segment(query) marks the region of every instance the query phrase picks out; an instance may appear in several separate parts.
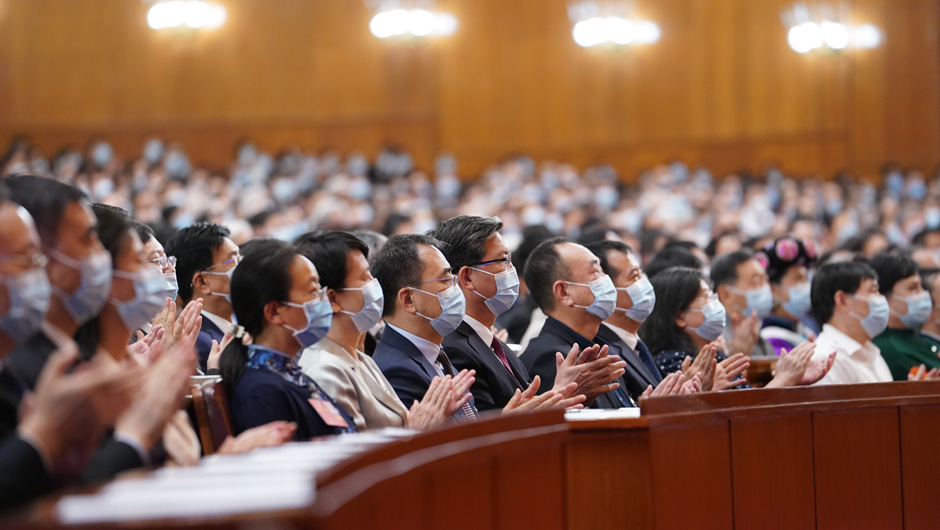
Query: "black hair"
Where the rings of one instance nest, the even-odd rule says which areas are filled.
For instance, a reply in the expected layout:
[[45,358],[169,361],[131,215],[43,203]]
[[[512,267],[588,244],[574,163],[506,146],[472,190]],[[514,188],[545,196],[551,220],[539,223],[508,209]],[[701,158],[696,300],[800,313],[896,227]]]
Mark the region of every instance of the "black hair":
[[182,229],[175,233],[167,243],[165,249],[168,256],[175,256],[177,260],[176,268],[179,287],[179,296],[184,303],[188,303],[192,299],[193,293],[193,286],[192,279],[195,273],[205,270],[213,265],[213,254],[224,244],[224,239],[229,237],[230,231],[225,227],[217,224],[201,222]]
[[848,250],[857,253],[863,252],[865,244],[867,243],[869,239],[875,236],[882,236],[887,239],[886,233],[878,228],[870,228],[865,230],[860,234],[846,240],[837,250]]
[[722,285],[730,285],[735,283],[738,279],[738,274],[737,270],[738,266],[754,258],[754,253],[750,249],[742,248],[741,250],[735,251],[718,257],[713,260],[711,267],[711,279],[715,289]]
[[394,315],[398,292],[405,287],[419,282],[425,265],[420,261],[418,246],[420,244],[431,246],[440,250],[443,246],[441,242],[429,236],[418,234],[404,234],[390,237],[383,248],[373,259],[370,266],[372,275],[379,280],[383,290],[384,300],[383,316],[389,316]]
[[497,217],[485,217],[469,215],[460,215],[442,222],[432,231],[427,234],[446,244],[444,254],[455,273],[465,266],[475,265],[483,261],[486,252],[485,241],[502,228],[503,222]]
[[353,230],[351,233],[362,241],[369,249],[369,256],[375,256],[385,244],[388,238],[380,233],[368,230]]
[[[286,301],[289,297],[292,281],[290,270],[291,263],[298,254],[296,247],[288,243],[274,239],[263,239],[254,244],[235,269],[231,280],[232,308],[238,323],[253,337],[259,337],[265,326],[264,307],[269,303]],[[220,356],[220,369],[226,389],[230,396],[242,377],[248,358],[247,347],[239,340],[232,340]]]
[[765,267],[770,283],[779,284],[785,274],[793,267],[805,266],[812,267],[816,260],[816,254],[815,245],[810,241],[801,241],[791,236],[784,236],[768,242],[754,256]]
[[30,175],[20,175],[3,178],[10,192],[10,198],[25,208],[32,217],[45,246],[54,246],[57,239],[60,222],[66,208],[70,203],[87,201],[86,193],[77,188],[53,179]]
[[709,258],[714,258],[717,252],[717,247],[721,240],[726,237],[732,236],[737,237],[740,241],[740,231],[736,229],[727,229],[715,236],[707,245],[704,250],[706,254]]
[[557,249],[558,244],[568,242],[567,238],[561,237],[556,237],[543,242],[535,248],[527,260],[524,275],[530,295],[543,312],[547,313],[554,309],[554,302],[553,286],[556,281],[566,279],[570,276],[570,271],[562,259]]
[[912,246],[917,247],[921,247],[925,245],[927,236],[933,233],[940,233],[940,228],[925,228],[914,236],[911,241]]
[[680,246],[672,246],[674,247],[664,248],[655,254],[653,256],[644,268],[644,272],[651,278],[668,269],[676,267],[682,267],[700,270],[704,268],[704,263],[688,249]]
[[411,220],[411,216],[403,213],[396,212],[389,215],[386,219],[380,232],[387,237],[390,237],[397,229],[402,224]]
[[602,270],[612,278],[616,277],[622,272],[613,267],[609,262],[607,258],[608,252],[613,251],[621,252],[627,254],[634,254],[630,246],[622,242],[610,240],[601,240],[585,245],[599,260]]
[[878,279],[877,272],[869,265],[860,261],[836,262],[828,263],[817,269],[812,282],[811,289],[812,317],[821,325],[827,323],[832,317],[835,305],[834,297],[838,290],[851,295],[857,292],[862,282],[866,279]]
[[145,244],[151,240],[155,238],[155,233],[153,229],[148,225],[135,220],[131,219],[131,223],[133,227],[137,233],[142,243]]
[[[127,238],[134,230],[132,223],[126,211],[120,208],[102,204],[93,204],[91,207],[96,217],[98,226],[98,236],[102,244],[112,257],[112,270],[117,267],[117,259],[128,243]],[[74,338],[79,350],[79,355],[82,360],[90,360],[96,352],[101,339],[100,314],[81,325],[74,334]],[[137,330],[128,330],[132,332]]]
[[342,231],[319,231],[303,234],[293,241],[299,252],[314,264],[319,274],[320,285],[336,290],[344,289],[347,275],[347,258],[350,252],[357,250],[361,252],[365,258],[368,258],[369,250],[365,243],[350,233]]
[[886,296],[891,292],[898,281],[919,273],[919,267],[910,254],[906,252],[896,251],[894,252],[882,252],[873,257],[869,262],[871,266],[877,274],[879,283],[879,291]]
[[522,234],[522,240],[518,247],[512,253],[512,262],[514,267],[519,271],[524,271],[528,258],[534,249],[543,242],[557,236],[552,231],[543,225],[532,225],[524,228]]
[[664,270],[650,279],[653,286],[657,301],[651,313],[638,330],[638,334],[654,354],[672,350],[685,352],[694,357],[698,350],[687,331],[678,326],[675,321],[677,316],[688,308],[699,295],[702,281],[706,279],[702,272],[694,268],[682,267],[675,267]]
[[6,186],[5,179],[1,179],[0,182],[0,201],[11,201],[9,188]]
[[612,232],[619,235],[618,231],[598,222],[597,223],[583,226],[581,231],[577,239],[577,243],[586,246],[592,243],[606,240],[608,234]]

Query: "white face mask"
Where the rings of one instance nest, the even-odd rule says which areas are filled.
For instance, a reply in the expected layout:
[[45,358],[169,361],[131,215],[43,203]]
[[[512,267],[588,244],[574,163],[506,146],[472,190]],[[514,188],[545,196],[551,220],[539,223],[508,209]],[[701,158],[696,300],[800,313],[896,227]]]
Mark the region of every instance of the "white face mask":
[[440,293],[432,293],[415,288],[414,290],[437,298],[441,308],[441,313],[439,316],[432,318],[420,313],[418,315],[430,321],[431,325],[441,337],[445,337],[456,330],[462,321],[465,311],[465,298],[457,285],[453,285]]
[[363,333],[367,331],[377,324],[382,316],[384,305],[384,296],[380,283],[374,278],[360,288],[345,288],[344,291],[361,291],[363,296],[363,306],[359,311],[355,312],[341,310],[340,312],[351,316],[351,318],[359,333]]
[[132,299],[125,301],[111,299],[109,303],[114,305],[126,328],[131,331],[139,329],[153,318],[162,308],[165,300],[166,284],[162,275],[152,267],[144,267],[134,273],[130,273],[114,270],[113,277],[126,279],[132,281],[135,294]]
[[207,275],[220,276],[224,276],[228,278],[229,288],[229,293],[221,293],[210,290],[210,294],[224,298],[230,305],[232,303],[231,294],[231,282],[235,267],[225,272],[214,272],[202,271],[202,274]]
[[589,306],[575,305],[574,307],[582,308],[592,315],[604,321],[612,315],[616,307],[617,291],[612,281],[607,274],[586,284],[570,282],[564,282],[572,285],[576,285],[590,288],[595,300]]
[[647,276],[643,275],[641,278],[626,288],[618,288],[618,290],[626,292],[632,301],[632,307],[628,309],[616,308],[617,311],[622,311],[627,317],[636,322],[643,323],[650,314],[655,306],[656,298],[653,287]]
[[494,277],[497,285],[497,292],[493,297],[487,298],[475,290],[471,291],[485,299],[485,304],[492,313],[496,316],[503,314],[513,306],[518,297],[520,284],[517,272],[515,268],[508,269],[496,274],[473,267],[470,267],[474,270]]

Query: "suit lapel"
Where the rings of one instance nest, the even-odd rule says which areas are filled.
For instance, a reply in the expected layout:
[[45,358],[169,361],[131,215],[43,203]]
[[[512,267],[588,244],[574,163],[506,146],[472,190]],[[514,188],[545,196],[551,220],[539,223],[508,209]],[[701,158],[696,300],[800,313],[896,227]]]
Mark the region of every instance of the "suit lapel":
[[647,384],[653,385],[655,387],[657,383],[639,358],[638,354],[627,346],[614,331],[609,329],[602,323],[597,336],[606,343],[610,349],[615,350],[635,372],[642,376]]
[[[384,406],[397,413],[400,408],[394,394],[394,390],[390,388],[382,388],[377,374],[373,373],[373,367],[365,365],[368,363],[364,361],[359,362],[360,367],[356,366],[357,362],[351,358],[344,348],[329,338],[324,338],[319,345],[324,349],[332,353],[355,370],[362,372],[370,372],[362,377],[374,397],[376,397]],[[364,355],[360,351],[358,355]]]
[[[420,367],[422,371],[426,374],[428,381],[438,375],[437,372],[420,350],[410,341],[392,328],[388,326],[383,335],[383,340],[388,340],[389,345],[406,355],[409,359]],[[385,334],[388,334],[387,339]]]
[[[492,373],[497,374],[499,378],[511,386],[518,388],[519,386],[511,374],[507,373],[506,367],[504,366],[490,346],[485,343],[471,326],[463,321],[457,329],[466,339],[470,348],[477,353],[479,359],[489,368]],[[510,351],[508,347],[504,346],[504,351]]]

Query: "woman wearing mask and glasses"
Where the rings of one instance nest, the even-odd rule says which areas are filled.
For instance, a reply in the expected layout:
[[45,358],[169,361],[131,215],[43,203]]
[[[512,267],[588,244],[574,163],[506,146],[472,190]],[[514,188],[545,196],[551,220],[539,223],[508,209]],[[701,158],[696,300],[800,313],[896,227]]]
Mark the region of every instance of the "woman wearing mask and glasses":
[[769,242],[755,256],[766,270],[773,295],[773,309],[771,315],[764,319],[760,335],[773,349],[778,356],[784,350],[789,351],[807,340],[816,338],[817,332],[808,324],[813,323],[808,314],[811,307],[809,272],[816,260],[815,248],[812,242],[799,240],[788,235]]
[[455,412],[461,400],[452,390],[452,380],[436,378],[422,401],[413,405],[409,411],[396,395],[391,385],[371,358],[362,351],[364,334],[381,319],[384,301],[382,288],[370,272],[367,260],[369,249],[363,242],[351,234],[339,231],[326,231],[305,234],[295,241],[301,253],[315,264],[332,310],[332,323],[328,334],[313,346],[305,350],[300,360],[304,372],[319,383],[351,416],[358,431],[392,426],[424,429],[444,422]]
[[[749,387],[741,375],[748,366],[748,360],[742,353],[736,353],[728,357],[720,349],[723,345],[719,340],[726,323],[725,310],[700,271],[691,268],[675,267],[664,271],[651,278],[657,301],[652,312],[639,329],[639,335],[651,351],[662,373],[668,373],[687,368],[689,363],[698,355],[715,356],[717,364],[711,390],[718,390]],[[788,354],[781,356],[776,368],[776,375],[766,387],[790,386],[815,382],[829,370],[824,366],[809,365],[815,345],[808,341]]]
[[318,342],[330,329],[333,311],[321,285],[315,266],[291,244],[272,239],[253,241],[231,277],[232,306],[238,322],[253,338],[253,344],[245,345],[239,340],[232,340],[221,354],[220,367],[229,398],[233,428],[236,433],[277,420],[294,422],[298,426],[293,438],[300,442],[314,437],[356,431],[356,426],[349,414],[319,385],[301,370],[298,359],[303,350]]

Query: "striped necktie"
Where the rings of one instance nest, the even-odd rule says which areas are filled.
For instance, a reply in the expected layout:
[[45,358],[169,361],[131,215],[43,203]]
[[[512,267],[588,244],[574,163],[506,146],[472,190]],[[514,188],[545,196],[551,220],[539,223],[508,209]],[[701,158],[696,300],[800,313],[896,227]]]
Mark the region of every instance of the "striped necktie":
[[[446,354],[442,348],[437,358],[437,362],[442,365],[445,375],[450,375],[456,378],[458,374]],[[478,417],[477,412],[473,406],[472,406],[469,401],[460,408],[466,418],[472,420]]]

